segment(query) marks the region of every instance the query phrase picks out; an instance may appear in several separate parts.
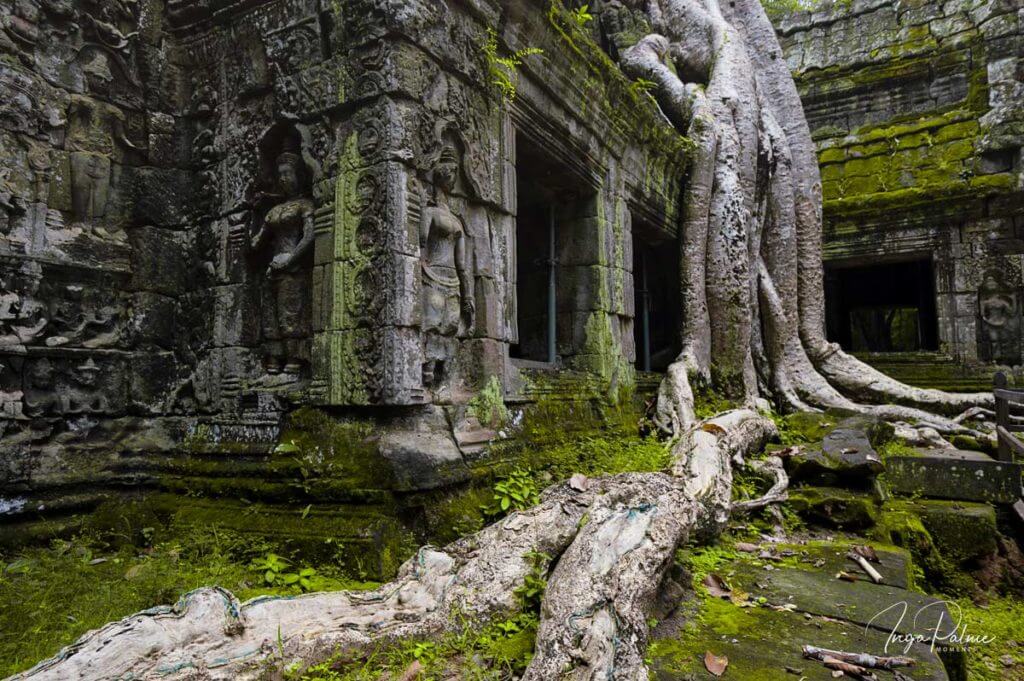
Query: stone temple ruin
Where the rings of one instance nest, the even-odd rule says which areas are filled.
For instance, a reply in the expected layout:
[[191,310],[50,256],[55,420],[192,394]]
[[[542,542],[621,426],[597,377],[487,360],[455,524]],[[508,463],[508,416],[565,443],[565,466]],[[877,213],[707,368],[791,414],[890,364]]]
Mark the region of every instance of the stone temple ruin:
[[[599,21],[581,29],[558,3],[329,0],[13,0],[0,13],[0,414],[0,515],[5,541],[59,531],[80,513],[125,494],[149,493],[197,522],[257,500],[268,503],[265,532],[284,525],[294,503],[315,504],[318,511],[294,533],[329,533],[380,551],[409,529],[407,496],[468,480],[496,455],[493,445],[558,414],[557,427],[585,429],[607,418],[595,401],[625,413],[640,408],[676,351],[678,255],[675,247],[687,143],[609,58],[636,28],[628,3],[608,1]],[[857,0],[849,7],[789,16],[778,25],[820,147],[824,186],[830,334],[841,343],[913,381],[949,387],[990,381],[991,366],[1021,364],[1024,232],[1021,197],[1021,33],[1018,17],[997,3],[903,3]],[[270,455],[279,441],[296,442],[315,429],[331,429],[347,451],[309,462]],[[496,60],[525,50],[515,69]]]
[[[43,3],[20,1],[4,9],[3,122],[4,185],[2,375],[4,521],[14,530],[54,522],[122,491],[200,489],[212,482],[226,497],[272,498],[291,484],[251,462],[272,447],[288,414],[309,405],[381,432],[377,448],[395,467],[391,491],[425,489],[469,478],[473,454],[498,435],[466,405],[487,386],[524,405],[546,395],[627,395],[637,383],[634,319],[638,294],[663,302],[648,315],[642,357],[651,366],[673,349],[665,273],[652,271],[641,294],[634,285],[634,262],[675,262],[664,247],[674,236],[685,143],[603,55],[572,47],[558,31],[562,19],[524,3],[499,39],[511,47],[545,50],[545,73],[524,64],[513,106],[493,91],[496,6],[423,3],[379,9],[372,2],[209,2],[192,0]],[[345,479],[316,500],[359,504],[366,481]],[[189,454],[210,454],[197,468]]]
[[[676,130],[650,94],[654,83],[628,79],[615,61],[650,30],[635,0],[5,0],[0,6],[0,430],[0,550],[115,525],[133,546],[159,523],[222,527],[340,562],[361,580],[388,580],[418,545],[448,543],[482,527],[497,470],[521,473],[542,445],[646,428],[660,380],[680,351],[680,229],[692,142]],[[1021,386],[1024,343],[1024,12],[1016,0],[855,0],[771,13],[817,144],[822,183],[827,338],[907,384],[961,391],[990,390],[997,369]],[[897,431],[874,417],[800,413],[776,419],[797,439],[770,444],[795,487],[788,507],[803,522],[884,544],[877,567],[886,581],[830,579],[851,565],[831,544],[775,544],[735,554],[733,588],[792,604],[769,612],[772,631],[805,631],[804,616],[824,619],[819,644],[850,643],[838,622],[855,625],[865,649],[882,639],[852,602],[877,604],[896,593],[923,608],[940,602],[920,589],[1024,584],[1024,556],[1006,534],[1011,505],[1021,503],[1020,465],[969,436],[951,436],[939,453],[907,445],[883,453]],[[929,679],[966,678],[964,652],[917,650]],[[720,395],[703,394],[707,417],[733,406]],[[776,660],[778,641],[754,642],[755,657]],[[698,623],[709,640],[725,640],[708,618]],[[675,638],[672,621],[651,639]],[[714,598],[721,608],[757,605]]]

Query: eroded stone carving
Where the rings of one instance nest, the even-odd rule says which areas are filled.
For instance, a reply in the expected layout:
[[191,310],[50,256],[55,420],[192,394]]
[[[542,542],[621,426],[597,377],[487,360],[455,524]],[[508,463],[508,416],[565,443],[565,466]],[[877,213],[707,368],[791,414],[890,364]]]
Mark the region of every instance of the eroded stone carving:
[[1004,282],[998,272],[988,272],[978,292],[979,338],[979,355],[982,360],[1014,365],[1020,359],[1020,318],[1021,314],[1018,294]]
[[73,95],[69,104],[66,146],[70,153],[72,212],[77,220],[87,220],[105,216],[110,186],[112,158],[124,148],[140,150],[125,134],[125,116],[117,107],[86,97]]
[[314,235],[314,204],[310,197],[311,171],[303,159],[298,142],[285,139],[274,159],[275,188],[261,201],[270,207],[257,213],[258,223],[249,244],[256,253],[270,252],[269,259],[264,255],[260,262],[266,262],[263,279],[262,314],[265,369],[270,374],[298,375],[308,362],[308,341],[310,320],[311,252]]
[[423,384],[435,389],[450,376],[449,364],[455,353],[455,339],[461,330],[474,326],[475,304],[473,297],[473,278],[468,265],[466,229],[462,219],[452,211],[449,201],[460,172],[459,151],[453,142],[447,140],[442,147],[432,172],[434,192],[421,214],[422,328],[424,340]]

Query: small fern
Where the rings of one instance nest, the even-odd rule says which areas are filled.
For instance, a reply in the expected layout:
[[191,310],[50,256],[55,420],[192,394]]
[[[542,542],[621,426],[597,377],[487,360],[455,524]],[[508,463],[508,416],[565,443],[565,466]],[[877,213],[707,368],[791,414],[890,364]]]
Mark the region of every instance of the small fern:
[[525,58],[534,55],[542,54],[543,50],[532,47],[521,49],[505,57],[498,56],[498,41],[496,31],[492,28],[488,28],[486,41],[482,48],[488,63],[489,71],[492,82],[506,102],[513,102],[517,93],[518,68],[522,65]]

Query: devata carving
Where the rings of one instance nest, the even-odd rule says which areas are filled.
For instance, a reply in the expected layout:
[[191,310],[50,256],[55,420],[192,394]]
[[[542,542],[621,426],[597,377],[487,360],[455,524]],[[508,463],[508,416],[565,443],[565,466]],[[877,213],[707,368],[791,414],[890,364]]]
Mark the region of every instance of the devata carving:
[[979,352],[980,360],[1014,365],[1020,359],[1020,310],[1018,296],[1002,279],[999,273],[988,272],[978,292],[978,312],[980,321],[978,330]]
[[249,245],[257,253],[268,249],[270,256],[265,267],[262,306],[263,335],[266,371],[270,374],[298,375],[308,361],[309,312],[312,281],[310,257],[314,234],[314,205],[310,196],[311,173],[297,146],[283,149],[276,157],[274,168],[277,186],[274,193],[264,197],[264,201],[272,204],[266,211],[256,211],[258,223]]
[[17,194],[17,190],[9,180],[10,174],[10,168],[2,168],[0,172],[0,236],[6,236],[10,233],[12,226],[12,221],[17,217],[24,214],[26,210],[22,198]]
[[458,152],[454,144],[444,143],[433,170],[434,195],[422,212],[420,237],[422,280],[422,328],[424,340],[423,384],[428,387],[437,387],[448,378],[450,361],[455,352],[455,339],[461,328],[471,328],[474,322],[475,306],[473,298],[472,275],[469,270],[465,230],[462,220],[450,209],[449,198],[455,187],[460,168]]
[[85,97],[73,95],[69,104],[66,147],[70,153],[72,209],[76,220],[87,220],[104,216],[110,187],[111,161],[121,150],[119,146],[134,150],[141,150],[128,139],[125,133],[125,116],[117,107]]

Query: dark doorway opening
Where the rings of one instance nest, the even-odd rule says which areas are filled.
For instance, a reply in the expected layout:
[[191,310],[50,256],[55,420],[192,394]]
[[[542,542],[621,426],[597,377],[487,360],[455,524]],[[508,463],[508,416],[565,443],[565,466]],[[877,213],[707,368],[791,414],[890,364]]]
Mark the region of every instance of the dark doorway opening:
[[930,258],[882,264],[849,266],[825,263],[827,336],[846,350],[854,352],[908,352],[939,349],[933,268]]
[[678,354],[681,313],[679,289],[679,253],[677,245],[672,240],[651,238],[652,230],[645,230],[634,222],[633,271],[635,314],[633,325],[637,369],[644,371],[665,371]]
[[587,246],[598,238],[587,230],[593,230],[597,195],[582,178],[522,134],[516,134],[517,217],[516,222],[516,314],[518,341],[510,346],[510,357],[552,364],[573,353],[583,340],[583,324],[589,311],[590,292],[585,287],[587,280],[583,271],[597,257],[590,257]]

